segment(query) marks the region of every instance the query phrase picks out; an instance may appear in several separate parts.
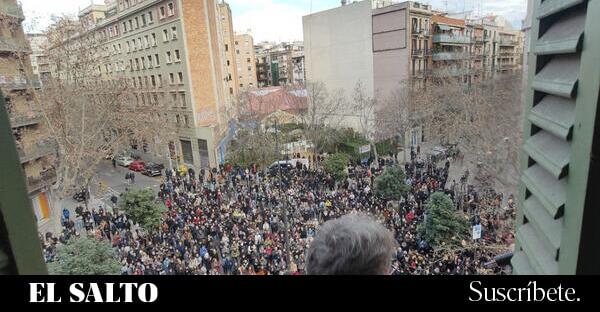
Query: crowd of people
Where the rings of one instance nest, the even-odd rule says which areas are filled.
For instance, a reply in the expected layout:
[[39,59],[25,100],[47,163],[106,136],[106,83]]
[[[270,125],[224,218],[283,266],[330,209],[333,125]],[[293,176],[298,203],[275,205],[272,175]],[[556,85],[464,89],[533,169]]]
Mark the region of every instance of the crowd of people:
[[[334,176],[324,171],[318,161],[312,162],[310,169],[305,166],[279,171],[261,171],[254,167],[244,169],[229,166],[196,174],[193,170],[183,173],[168,170],[156,198],[168,207],[159,230],[147,234],[131,223],[123,212],[98,209],[87,210],[79,207],[74,216],[63,217],[63,232],[57,237],[51,234],[42,237],[46,262],[56,261],[56,244],[66,243],[71,237],[89,233],[100,239],[109,240],[120,257],[123,275],[160,274],[295,275],[306,274],[305,255],[320,224],[347,214],[360,212],[369,214],[393,233],[398,244],[390,271],[394,274],[467,274],[500,273],[499,269],[486,269],[484,264],[508,249],[514,238],[506,225],[514,218],[514,207],[502,209],[502,196],[480,196],[471,188],[464,195],[456,181],[448,182],[450,159],[440,163],[415,158],[405,166],[406,182],[410,187],[409,195],[398,203],[386,202],[373,195],[373,180],[388,166],[397,165],[393,159],[379,160],[379,166],[358,164],[347,167],[349,174],[347,180],[335,182]],[[417,236],[417,225],[423,221],[426,200],[434,192],[445,192],[456,202],[465,195],[468,205],[456,205],[467,214],[478,213],[473,219],[483,225],[482,240],[477,244],[466,240],[461,248],[432,248]]]

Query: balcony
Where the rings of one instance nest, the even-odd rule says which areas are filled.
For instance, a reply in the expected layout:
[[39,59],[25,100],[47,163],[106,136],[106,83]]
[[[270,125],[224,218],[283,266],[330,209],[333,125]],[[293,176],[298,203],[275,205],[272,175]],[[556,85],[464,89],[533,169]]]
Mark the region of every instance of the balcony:
[[56,154],[57,148],[57,144],[53,141],[49,140],[47,141],[42,141],[29,147],[25,148],[17,147],[18,154],[20,158],[21,164],[25,163],[30,162],[51,154]]
[[498,42],[500,46],[515,46],[519,44],[519,41],[514,39],[508,38],[501,38],[496,41],[497,42]]
[[420,58],[424,57],[425,51],[421,49],[416,49],[412,50],[412,57],[416,58]]
[[0,15],[4,15],[13,17],[18,19],[23,20],[24,18],[23,10],[21,5],[11,5],[4,3],[0,7]]
[[433,61],[439,61],[458,60],[462,60],[467,59],[470,57],[469,53],[461,52],[434,52],[433,56],[432,57]]
[[55,169],[51,169],[41,172],[39,177],[27,177],[27,184],[29,192],[33,193],[48,187],[52,186],[57,180],[57,175]]
[[430,32],[428,29],[424,29],[416,27],[413,27],[412,30],[412,35],[415,36],[430,36]]
[[11,126],[14,128],[24,127],[32,125],[38,124],[42,121],[42,117],[40,113],[38,112],[31,112],[27,114],[11,114],[10,119]]
[[31,53],[31,50],[28,43],[26,39],[22,39],[20,40],[24,42],[19,42],[15,40],[12,38],[0,37],[0,52],[12,52]]
[[[27,78],[20,76],[0,76],[0,87],[5,88],[11,90],[24,90],[28,88]],[[40,89],[42,85],[40,80],[36,79],[30,81],[31,86],[36,89]]]
[[469,44],[471,43],[471,39],[469,37],[461,35],[439,34],[435,34],[433,37],[433,42],[436,43],[440,43],[461,44]]

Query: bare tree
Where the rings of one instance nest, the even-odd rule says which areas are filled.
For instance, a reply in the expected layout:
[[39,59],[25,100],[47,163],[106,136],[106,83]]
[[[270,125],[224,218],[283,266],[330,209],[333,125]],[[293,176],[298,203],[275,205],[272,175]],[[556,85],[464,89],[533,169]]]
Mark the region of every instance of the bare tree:
[[175,138],[175,128],[169,111],[174,103],[158,94],[149,81],[142,85],[141,79],[125,78],[130,69],[127,64],[112,56],[105,37],[96,31],[87,31],[80,26],[78,22],[67,18],[60,18],[46,33],[48,44],[45,48],[45,55],[52,67],[52,76],[44,80],[43,89],[39,92],[33,92],[51,136],[56,142],[58,149],[57,173],[58,181],[55,185],[59,199],[70,194],[77,189],[88,186],[96,174],[98,165],[106,155],[123,150],[133,144],[166,150],[168,142]]
[[438,79],[428,82],[420,92],[418,103],[415,107],[429,139],[441,144],[456,144],[477,166],[476,178],[483,187],[499,186],[505,189],[515,190],[518,180],[518,156],[522,138],[520,130],[523,110],[521,105],[522,87],[520,74],[497,75],[494,79],[484,80],[475,80],[469,87],[460,80],[450,78]]

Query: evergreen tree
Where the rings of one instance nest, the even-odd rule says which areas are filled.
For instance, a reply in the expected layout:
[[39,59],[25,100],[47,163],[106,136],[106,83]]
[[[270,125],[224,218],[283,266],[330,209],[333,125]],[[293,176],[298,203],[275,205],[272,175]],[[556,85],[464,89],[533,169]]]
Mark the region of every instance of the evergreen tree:
[[456,213],[451,199],[445,193],[437,192],[430,196],[425,208],[426,214],[426,220],[418,226],[418,232],[421,237],[434,247],[444,244],[451,245],[459,244],[461,240],[465,238],[468,234],[468,221],[460,215]]
[[57,246],[57,261],[48,264],[49,272],[56,275],[116,275],[120,273],[121,266],[116,253],[108,240],[98,240],[88,236],[84,236],[79,238],[72,238],[66,244]]
[[162,202],[157,202],[154,192],[150,189],[140,190],[133,189],[123,194],[121,199],[119,201],[119,209],[122,209],[129,218],[134,222],[139,224],[145,231],[152,231],[158,229],[162,220],[162,214],[168,210]]

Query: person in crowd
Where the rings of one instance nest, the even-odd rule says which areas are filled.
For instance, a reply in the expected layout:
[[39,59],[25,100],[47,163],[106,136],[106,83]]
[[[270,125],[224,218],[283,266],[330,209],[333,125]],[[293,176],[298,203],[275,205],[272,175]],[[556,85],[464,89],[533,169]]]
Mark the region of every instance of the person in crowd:
[[337,219],[328,221],[320,227],[308,251],[306,262],[308,275],[385,275],[390,273],[391,262],[396,243],[392,233],[383,226],[365,215],[359,214],[350,214]]
[[[389,202],[374,195],[374,181],[389,166],[397,166],[396,161],[382,161],[379,168],[371,163],[347,165],[351,176],[340,184],[320,166],[325,156],[316,155],[309,169],[299,166],[280,173],[253,167],[245,168],[229,164],[220,169],[203,170],[197,175],[192,171],[182,175],[177,169],[168,170],[156,197],[168,207],[160,223],[159,230],[147,233],[134,224],[123,211],[109,212],[99,207],[81,208],[81,219],[74,219],[69,215],[63,216],[63,231],[57,235],[46,236],[43,243],[46,262],[56,261],[56,246],[80,235],[89,235],[111,243],[122,263],[122,274],[168,275],[177,274],[281,275],[316,274],[475,274],[483,272],[482,264],[501,253],[496,250],[476,250],[464,248],[453,251],[433,249],[417,235],[417,227],[425,218],[425,205],[431,193],[451,191],[453,183],[447,183],[449,166],[416,159],[405,164],[406,182],[410,187],[409,194],[400,201]],[[470,210],[481,211],[480,221],[484,229],[481,245],[510,246],[514,241],[511,222],[515,213],[514,200],[509,197],[509,208],[500,208],[503,196],[492,191],[478,194],[473,190],[463,195],[454,182],[455,198],[467,197],[477,204]],[[332,249],[330,239],[335,236],[341,246],[354,246],[367,236],[369,244],[363,250],[343,251]],[[355,256],[361,260],[353,264],[349,259]],[[390,265],[385,259],[388,248]],[[484,211],[475,207],[493,207]],[[468,199],[463,209],[469,210]],[[369,255],[375,256],[368,262]]]

